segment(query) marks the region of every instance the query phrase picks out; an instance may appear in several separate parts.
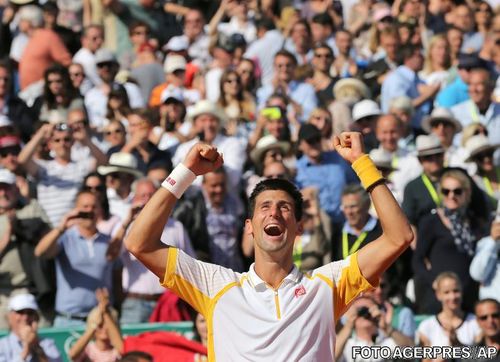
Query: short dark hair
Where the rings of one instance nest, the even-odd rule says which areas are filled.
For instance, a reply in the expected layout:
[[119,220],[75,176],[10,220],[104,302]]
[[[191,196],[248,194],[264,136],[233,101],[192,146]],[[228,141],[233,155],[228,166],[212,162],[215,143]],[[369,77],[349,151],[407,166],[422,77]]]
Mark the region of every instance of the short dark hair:
[[283,49],[281,49],[275,54],[274,59],[275,59],[279,56],[283,56],[288,58],[292,61],[295,66],[298,64],[297,59],[294,54],[287,50]]
[[311,20],[311,23],[314,23],[319,24],[325,26],[329,26],[333,29],[335,28],[334,23],[332,18],[328,13],[324,12],[325,13],[320,13],[313,16]]
[[258,183],[255,187],[250,196],[249,201],[249,218],[252,218],[254,214],[256,203],[256,199],[258,195],[265,191],[274,190],[280,190],[285,192],[290,195],[294,202],[294,208],[295,218],[298,222],[302,219],[303,209],[303,198],[301,193],[294,184],[289,181],[285,179],[280,179],[276,178],[274,179],[266,179]]
[[139,358],[148,360],[149,361],[153,362],[154,360],[153,356],[151,354],[141,351],[131,351],[121,356],[123,357],[117,361],[122,362],[136,362],[140,359]]
[[490,303],[494,304],[497,308],[498,309],[500,309],[500,302],[495,299],[491,298],[484,298],[486,299],[482,299],[476,302],[474,306],[474,311],[475,311],[477,307],[483,304]]
[[403,62],[410,58],[414,55],[417,50],[421,50],[414,45],[410,44],[404,44],[400,49],[401,59]]

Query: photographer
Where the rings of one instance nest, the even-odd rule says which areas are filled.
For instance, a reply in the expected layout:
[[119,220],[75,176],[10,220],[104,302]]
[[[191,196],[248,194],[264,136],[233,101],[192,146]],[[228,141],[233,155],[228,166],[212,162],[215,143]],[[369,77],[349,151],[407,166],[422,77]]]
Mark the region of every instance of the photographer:
[[[352,353],[352,348],[356,346],[384,346],[392,348],[399,346],[404,346],[413,345],[412,340],[391,326],[391,313],[386,311],[375,303],[373,299],[364,296],[357,299],[352,305],[345,315],[346,320],[344,325],[337,335],[335,350],[335,359],[338,360],[342,357],[342,361],[348,362],[355,360]],[[372,359],[371,361],[382,361],[383,359],[376,360]]]
[[54,258],[56,265],[56,281],[57,285],[55,309],[57,314],[53,326],[84,326],[88,312],[98,303],[95,295],[95,290],[99,288],[106,288],[112,292],[114,284],[112,280],[115,264],[108,261],[106,257],[110,237],[98,232],[96,225],[97,221],[96,213],[99,203],[98,197],[90,191],[80,191],[77,195],[74,209],[67,213],[58,227],[54,229],[44,236],[35,249],[35,255],[47,258]]

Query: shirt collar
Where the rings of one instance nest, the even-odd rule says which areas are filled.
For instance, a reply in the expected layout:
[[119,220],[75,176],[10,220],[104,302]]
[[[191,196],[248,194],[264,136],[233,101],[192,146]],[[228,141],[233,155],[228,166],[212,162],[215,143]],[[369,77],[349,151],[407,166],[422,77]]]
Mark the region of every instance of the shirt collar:
[[[255,271],[255,263],[252,263],[249,269],[248,275],[251,286],[258,291],[263,291],[267,289],[274,289],[260,278]],[[281,288],[283,285],[290,284],[296,284],[300,281],[302,274],[294,264],[293,267],[289,274],[284,278],[277,289]]]
[[[370,215],[368,220],[361,232],[369,232],[373,230],[376,226],[378,220]],[[349,234],[353,235],[357,235],[357,234],[350,225],[346,221],[344,224],[343,228],[343,232],[347,232]]]

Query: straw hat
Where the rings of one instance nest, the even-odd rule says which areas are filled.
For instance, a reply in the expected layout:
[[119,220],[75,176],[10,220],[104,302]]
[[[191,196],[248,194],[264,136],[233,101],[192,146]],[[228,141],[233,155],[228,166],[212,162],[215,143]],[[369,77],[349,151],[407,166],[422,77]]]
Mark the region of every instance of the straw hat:
[[273,149],[278,148],[284,153],[282,154],[287,154],[290,149],[290,143],[284,141],[280,141],[276,139],[273,135],[268,135],[261,138],[257,143],[254,149],[251,151],[250,156],[251,160],[256,164],[260,163],[262,160],[262,158],[267,151]]
[[455,134],[462,131],[462,126],[460,122],[455,118],[450,110],[443,108],[437,108],[432,111],[431,115],[425,118],[422,122],[422,128],[426,133],[431,133],[432,129],[432,123],[436,121],[446,122],[454,127]]
[[121,172],[130,174],[137,178],[143,176],[143,173],[137,169],[138,165],[136,158],[132,155],[128,153],[120,152],[116,152],[118,153],[113,153],[110,157],[108,165],[104,166],[99,166],[97,170],[100,175],[106,175],[117,172]]
[[433,155],[437,154],[446,153],[440,142],[439,138],[433,135],[421,135],[417,137],[416,141],[417,157]]
[[464,162],[473,162],[475,157],[480,154],[486,151],[494,151],[499,148],[500,148],[500,144],[491,144],[489,140],[486,136],[482,135],[477,135],[470,138],[466,143],[465,147],[469,154],[469,157]]
[[225,114],[223,110],[214,103],[208,100],[201,100],[192,107],[188,113],[187,118],[191,122],[197,117],[203,114],[210,114],[218,118],[221,123],[225,123],[227,119]]

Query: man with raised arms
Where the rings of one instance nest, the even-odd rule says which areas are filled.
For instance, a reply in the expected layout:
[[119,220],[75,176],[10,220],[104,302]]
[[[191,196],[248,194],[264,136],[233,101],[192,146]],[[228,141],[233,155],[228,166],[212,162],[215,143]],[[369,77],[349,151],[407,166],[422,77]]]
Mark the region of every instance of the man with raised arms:
[[245,233],[254,239],[255,247],[255,262],[246,273],[237,273],[229,269],[195,260],[176,248],[166,246],[160,240],[161,232],[177,200],[196,177],[221,167],[223,159],[214,147],[200,143],[193,146],[182,164],[177,166],[139,215],[125,242],[126,248],[160,278],[162,285],[172,290],[189,303],[206,318],[208,331],[208,356],[210,361],[233,361],[237,360],[268,361],[272,359],[282,361],[319,361],[334,360],[335,324],[351,302],[362,292],[378,284],[380,276],[411,243],[413,236],[409,223],[371,160],[364,152],[361,133],[348,132],[335,137],[334,144],[338,153],[349,162],[370,194],[380,219],[383,231],[381,236],[344,260],[330,263],[307,274],[300,273],[293,263],[292,255],[295,236],[301,232],[302,197],[293,184],[281,179],[267,179],[258,184],[250,197],[249,217],[245,222]]

